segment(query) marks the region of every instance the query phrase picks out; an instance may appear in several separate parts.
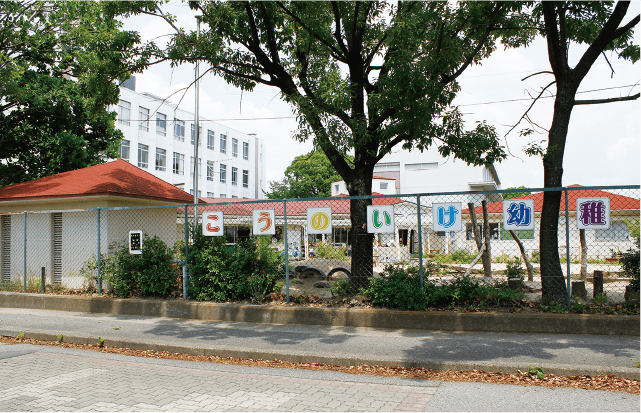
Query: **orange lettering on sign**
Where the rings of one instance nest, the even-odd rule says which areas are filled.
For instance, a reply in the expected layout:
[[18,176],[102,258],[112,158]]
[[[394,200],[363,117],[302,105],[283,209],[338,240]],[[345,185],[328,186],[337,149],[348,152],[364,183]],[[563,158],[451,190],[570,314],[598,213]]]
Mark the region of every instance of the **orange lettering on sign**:
[[266,222],[265,226],[259,230],[261,231],[259,232],[264,232],[271,228],[272,222],[269,212],[260,212],[258,222]]

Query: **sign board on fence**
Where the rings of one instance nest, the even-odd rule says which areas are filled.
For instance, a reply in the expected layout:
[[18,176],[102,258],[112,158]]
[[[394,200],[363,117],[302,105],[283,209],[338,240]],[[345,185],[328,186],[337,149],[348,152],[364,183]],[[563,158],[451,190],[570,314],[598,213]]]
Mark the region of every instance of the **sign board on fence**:
[[224,221],[224,213],[221,211],[210,211],[202,213],[202,232],[204,236],[224,236],[224,229],[223,225]]
[[607,197],[596,197],[594,198],[577,198],[577,229],[610,229],[610,199]]
[[142,231],[138,230],[139,231],[129,231],[129,254],[142,254],[143,242],[143,236]]
[[367,229],[368,233],[394,233],[395,229],[394,214],[394,205],[371,205],[367,207]]
[[461,218],[462,206],[461,202],[451,202],[449,203],[432,203],[433,221],[433,228],[434,232],[455,231],[462,231],[462,222]]
[[276,235],[275,226],[275,209],[259,209],[253,210],[253,235]]
[[307,232],[310,234],[332,234],[332,213],[330,207],[317,207],[315,208],[307,208]]
[[534,230],[534,199],[513,199],[503,201],[503,228],[506,230]]

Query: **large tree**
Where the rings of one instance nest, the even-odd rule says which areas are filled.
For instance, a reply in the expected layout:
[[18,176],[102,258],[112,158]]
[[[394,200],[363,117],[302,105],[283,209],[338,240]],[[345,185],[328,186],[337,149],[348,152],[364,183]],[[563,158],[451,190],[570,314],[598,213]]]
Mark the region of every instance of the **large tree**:
[[114,127],[115,114],[107,113],[108,105],[118,102],[119,88],[112,80],[128,77],[128,66],[134,62],[126,51],[138,39],[135,33],[120,32],[117,20],[103,18],[101,6],[94,2],[0,2],[0,186],[21,182],[98,163],[105,157],[117,157],[117,148],[122,135]]
[[291,164],[285,171],[285,177],[280,181],[274,181],[270,182],[270,186],[271,192],[267,194],[268,198],[275,199],[329,197],[331,194],[331,182],[343,179],[338,174],[323,151],[313,150],[307,154],[296,157]]
[[[629,96],[592,100],[577,100],[575,96],[582,82],[598,58],[607,51],[616,52],[619,58],[637,61],[639,57],[639,46],[633,43],[633,29],[639,22],[639,14],[627,22],[623,22],[630,3],[622,0],[613,6],[613,2],[559,2],[543,1],[534,8],[534,16],[541,19],[540,31],[546,38],[551,72],[544,72],[553,76],[554,80],[547,85],[541,93],[553,85],[556,89],[552,122],[549,130],[546,149],[534,144],[528,149],[528,153],[541,155],[543,160],[545,188],[562,187],[563,161],[569,124],[573,108],[578,105],[599,104],[639,99],[639,93]],[[558,233],[558,222],[562,193],[558,191],[545,191],[544,195],[540,233],[540,251],[542,286],[542,295],[546,300],[564,301],[568,296],[559,256]],[[570,47],[572,43],[588,45],[586,49],[572,68],[570,64]]]
[[[509,29],[521,25],[520,4],[507,2],[366,2],[190,2],[190,6],[199,11],[203,23],[200,35],[174,27],[176,32],[165,52],[175,63],[203,61],[230,83],[249,91],[258,83],[279,88],[283,99],[291,104],[299,120],[299,127],[294,136],[299,141],[310,139],[326,154],[332,165],[345,182],[351,196],[370,195],[374,165],[397,145],[410,149],[426,150],[434,144],[444,156],[453,155],[474,165],[491,164],[504,158],[505,154],[492,127],[480,121],[473,129],[466,129],[460,112],[450,105],[458,89],[457,78],[469,67],[491,54],[500,39],[505,46],[518,45],[529,37],[526,31]],[[371,199],[351,199],[351,221],[353,244],[352,267],[356,282],[362,285],[372,273],[372,235],[366,232],[366,206],[371,204]],[[134,11],[160,16],[174,26],[175,20],[163,11],[161,4],[133,4]],[[113,4],[115,12],[132,12],[132,5]]]

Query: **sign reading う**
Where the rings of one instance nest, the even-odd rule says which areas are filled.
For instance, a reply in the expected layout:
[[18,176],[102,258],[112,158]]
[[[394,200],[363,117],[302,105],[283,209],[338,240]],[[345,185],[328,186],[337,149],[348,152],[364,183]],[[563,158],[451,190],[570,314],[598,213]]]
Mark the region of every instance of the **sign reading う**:
[[332,234],[332,216],[331,207],[321,207],[319,208],[307,208],[307,232],[310,234]]
[[259,209],[253,210],[253,235],[276,235],[275,226],[275,213],[274,209]]
[[380,206],[371,205],[367,207],[367,229],[368,233],[394,233],[395,229],[394,214],[394,206],[390,205]]
[[222,211],[209,211],[207,212],[203,212],[202,217],[202,232],[204,236],[220,236],[224,235],[224,230],[223,223],[224,215]]

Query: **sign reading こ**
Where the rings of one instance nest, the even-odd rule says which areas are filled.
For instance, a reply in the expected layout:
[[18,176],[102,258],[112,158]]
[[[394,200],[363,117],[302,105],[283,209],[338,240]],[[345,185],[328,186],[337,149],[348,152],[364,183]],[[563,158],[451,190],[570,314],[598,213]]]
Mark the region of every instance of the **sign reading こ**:
[[507,200],[503,201],[503,228],[506,230],[534,230],[534,199],[515,199],[513,200]]
[[275,226],[275,213],[274,209],[263,209],[259,210],[253,210],[253,235],[276,235]]
[[456,202],[452,203],[435,203],[432,205],[433,219],[433,229],[435,232],[452,231],[461,231],[462,227],[461,213],[462,209],[460,202]]
[[610,228],[610,199],[607,197],[599,197],[595,198],[577,198],[577,229],[606,229]]
[[224,230],[223,223],[224,215],[222,211],[209,211],[207,212],[203,212],[202,217],[202,232],[204,236],[220,236],[224,235]]
[[377,206],[371,205],[367,207],[367,229],[368,233],[394,233],[395,229],[394,214],[394,205]]
[[307,232],[310,234],[332,234],[332,213],[330,207],[321,207],[319,208],[307,208]]

